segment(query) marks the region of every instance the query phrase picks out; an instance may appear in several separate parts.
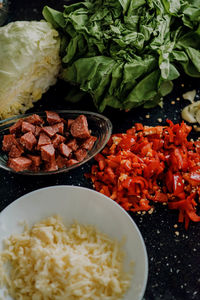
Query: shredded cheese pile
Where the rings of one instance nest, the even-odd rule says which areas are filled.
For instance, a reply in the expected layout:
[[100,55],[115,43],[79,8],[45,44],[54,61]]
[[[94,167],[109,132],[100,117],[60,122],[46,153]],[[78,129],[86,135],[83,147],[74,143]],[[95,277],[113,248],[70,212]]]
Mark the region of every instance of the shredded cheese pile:
[[[69,228],[65,227],[60,217],[54,216],[35,224],[31,229],[25,228],[23,234],[13,235],[8,238],[5,243],[5,249],[0,255],[0,269],[1,283],[6,286],[10,295],[15,299],[25,300],[29,299],[36,300],[48,300],[52,299],[57,300],[77,300],[81,299],[94,300],[114,300],[121,299],[128,288],[130,284],[131,274],[123,272],[123,261],[124,255],[118,242],[112,240],[107,236],[101,233],[91,226],[87,226],[76,223],[72,224]],[[10,267],[8,272],[6,266],[9,261]]]

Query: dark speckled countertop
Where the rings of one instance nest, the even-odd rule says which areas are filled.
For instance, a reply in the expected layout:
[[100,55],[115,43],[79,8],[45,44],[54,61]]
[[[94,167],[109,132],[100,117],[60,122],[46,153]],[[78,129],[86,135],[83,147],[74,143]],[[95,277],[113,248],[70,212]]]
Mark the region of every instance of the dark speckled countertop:
[[[157,205],[152,214],[147,213],[143,214],[131,215],[138,226],[143,236],[147,249],[149,261],[149,273],[147,286],[144,298],[146,300],[200,300],[200,223],[190,223],[189,229],[185,231],[184,226],[177,222],[178,216],[177,212],[168,210],[167,206]],[[196,88],[199,95],[199,79],[181,78],[175,82],[173,93],[165,98],[163,110],[159,106],[150,110],[137,109],[127,113],[108,109],[103,113],[110,119],[113,124],[113,132],[124,132],[136,122],[141,122],[146,125],[164,125],[167,118],[175,122],[180,122],[181,118],[180,114],[181,108],[185,106],[189,102],[182,100],[182,93]],[[3,170],[0,170],[0,211],[17,198],[31,191],[44,187],[55,185],[75,185],[92,188],[91,182],[85,179],[84,174],[90,170],[93,160],[69,173],[50,176],[37,177],[14,175]],[[90,98],[81,103],[72,105],[64,101],[64,96],[70,87],[65,83],[59,81],[56,86],[52,87],[36,105],[33,111],[38,111],[46,109],[75,109],[95,111],[96,110]],[[61,8],[64,1],[22,1],[16,0],[11,2],[9,21],[18,20],[38,20],[42,18],[41,11],[43,4],[47,4],[55,8]],[[197,138],[197,134],[193,131],[190,138]],[[161,124],[157,119],[162,118]],[[146,118],[147,114],[151,117]],[[180,97],[180,101],[176,100]]]

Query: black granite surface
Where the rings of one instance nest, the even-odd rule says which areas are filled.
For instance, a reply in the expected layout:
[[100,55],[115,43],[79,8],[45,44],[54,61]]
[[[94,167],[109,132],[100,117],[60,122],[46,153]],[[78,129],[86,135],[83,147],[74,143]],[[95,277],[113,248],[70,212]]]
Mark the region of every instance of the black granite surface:
[[[191,223],[188,230],[185,230],[183,225],[177,222],[178,215],[176,211],[168,210],[167,206],[157,205],[153,214],[131,215],[138,226],[143,236],[147,249],[149,261],[149,273],[146,291],[144,296],[144,300],[200,300],[200,223]],[[182,94],[187,91],[197,88],[197,98],[199,98],[199,80],[186,77],[182,77],[175,82],[174,91],[164,99],[164,106],[162,110],[159,106],[150,110],[136,109],[127,113],[111,109],[107,109],[103,114],[110,118],[113,125],[113,132],[124,132],[136,122],[141,122],[146,125],[151,125],[166,124],[166,119],[168,118],[175,122],[180,122],[181,118],[180,111],[188,102],[182,99]],[[92,189],[91,182],[85,179],[84,174],[90,170],[93,160],[88,163],[66,174],[38,177],[15,175],[0,169],[0,211],[17,198],[31,191],[44,187],[55,185],[73,185],[86,187]],[[75,109],[97,111],[89,96],[83,102],[76,104],[72,104],[65,102],[64,97],[71,87],[65,83],[60,81],[47,92],[31,111],[38,111],[46,109]],[[26,0],[22,1],[16,0],[11,2],[9,21],[22,20],[38,20],[42,18],[41,11],[44,4],[57,8],[62,8],[63,1],[28,1]],[[191,138],[197,138],[197,134],[192,131]],[[157,119],[162,118],[161,124]],[[150,114],[150,118],[145,117]]]

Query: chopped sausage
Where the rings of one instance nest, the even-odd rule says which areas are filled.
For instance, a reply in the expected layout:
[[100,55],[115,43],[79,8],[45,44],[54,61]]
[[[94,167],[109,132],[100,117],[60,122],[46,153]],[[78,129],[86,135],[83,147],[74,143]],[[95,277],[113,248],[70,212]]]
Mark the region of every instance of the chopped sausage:
[[77,143],[76,139],[73,139],[67,143],[68,148],[69,147],[74,151],[76,151],[78,148],[79,147]]
[[59,145],[59,149],[60,153],[66,157],[69,157],[70,153],[71,155],[72,149],[67,146],[66,144],[62,143]]
[[2,150],[5,151],[10,151],[13,144],[16,145],[17,143],[17,141],[14,134],[7,134],[9,135],[4,135],[2,145]]
[[55,149],[52,144],[48,144],[50,145],[45,145],[41,147],[41,156],[42,160],[49,162],[53,162],[51,161],[55,160]]
[[80,161],[78,161],[74,159],[69,159],[66,163],[67,168],[68,167],[78,163]]
[[41,132],[39,136],[37,147],[37,150],[39,150],[42,146],[47,145],[52,143],[51,140],[48,135],[47,135],[43,132]]
[[38,137],[39,136],[42,129],[43,128],[37,125],[35,127],[35,136]]
[[51,139],[57,132],[56,128],[55,128],[52,126],[44,126],[42,129],[42,131],[46,133]]
[[32,163],[31,159],[24,157],[20,156],[22,157],[12,158],[11,157],[8,161],[8,166],[13,169],[17,172],[23,171],[29,169],[29,167],[30,167]]
[[79,115],[72,123],[70,129],[70,131],[73,137],[82,139],[87,138],[90,136],[90,132],[89,132],[87,120],[85,116],[83,115]]
[[58,133],[63,134],[64,132],[64,123],[62,122],[55,124],[52,126],[56,131]]
[[59,133],[63,134],[64,128],[64,124],[62,123],[59,123],[55,124],[51,126],[45,126],[42,128],[43,132],[44,132],[51,138],[57,133]]
[[41,169],[39,168],[42,161],[40,156],[38,155],[31,155],[29,154],[27,155],[30,160],[31,158],[32,163],[29,169],[35,172],[39,171]]
[[13,158],[20,157],[24,151],[23,151],[22,147],[21,147],[18,145],[12,145],[11,149],[10,150],[8,156],[9,154],[9,157]]
[[40,167],[41,161],[41,157],[38,155],[33,155],[29,154],[26,156],[29,156],[27,157],[31,159],[33,164],[38,167],[39,165]]
[[35,131],[35,126],[33,124],[23,121],[21,127],[21,131],[24,133],[31,131],[34,135]]
[[91,136],[85,140],[81,145],[81,147],[87,150],[91,150],[94,144],[97,139],[95,136]]
[[84,160],[84,159],[87,155],[87,150],[82,148],[80,148],[74,153],[76,158],[79,162],[83,160]]
[[87,120],[85,116],[81,115],[74,120],[70,119],[66,120],[60,117],[58,113],[51,111],[46,111],[46,124],[44,124],[44,120],[38,115],[34,114],[19,120],[9,128],[10,134],[4,135],[2,143],[2,150],[8,152],[8,160],[7,165],[14,169],[16,171],[22,171],[26,169],[36,172],[41,171],[53,171],[76,164],[84,159],[87,155],[87,151],[91,149],[96,141],[96,137],[90,135]]
[[47,121],[49,124],[50,125],[51,125],[61,122],[61,118],[60,117],[56,112],[50,111],[45,111],[46,113]]
[[20,142],[26,149],[30,151],[33,150],[34,146],[37,144],[37,140],[32,132],[29,132],[25,133],[25,134],[21,136],[20,141]]
[[56,159],[56,161],[58,168],[62,168],[65,167],[68,160],[69,159],[65,158],[59,154]]
[[13,134],[17,133],[21,131],[21,127],[23,120],[21,119],[19,120],[9,128],[10,133]]
[[54,147],[57,148],[59,145],[60,144],[64,142],[65,142],[66,138],[64,136],[57,134],[53,137],[52,142]]
[[45,165],[45,171],[54,171],[58,170],[58,166],[54,158],[51,162],[46,162]]
[[32,115],[31,115],[26,118],[25,119],[26,122],[36,125],[39,125],[44,123],[44,121],[39,115],[35,114],[34,114]]

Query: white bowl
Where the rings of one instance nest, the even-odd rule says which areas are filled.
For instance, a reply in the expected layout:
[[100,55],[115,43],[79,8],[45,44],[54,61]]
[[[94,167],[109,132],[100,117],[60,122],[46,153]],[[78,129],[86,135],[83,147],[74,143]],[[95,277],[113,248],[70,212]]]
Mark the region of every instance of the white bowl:
[[[80,223],[88,225],[93,225],[102,232],[120,241],[126,236],[126,241],[123,249],[126,254],[124,264],[125,270],[129,269],[131,261],[134,261],[134,271],[131,286],[122,300],[142,300],[146,286],[148,274],[148,263],[147,254],[144,242],[139,229],[131,218],[119,205],[109,198],[98,192],[86,188],[71,186],[53,186],[34,191],[23,196],[13,202],[0,213],[0,252],[3,248],[3,239],[8,237],[12,234],[22,232],[22,226],[18,223],[25,220],[30,226],[44,218],[57,214],[61,216],[66,225],[76,221]],[[13,298],[4,296],[3,300],[10,300]],[[0,296],[3,296],[3,290],[0,288]]]

